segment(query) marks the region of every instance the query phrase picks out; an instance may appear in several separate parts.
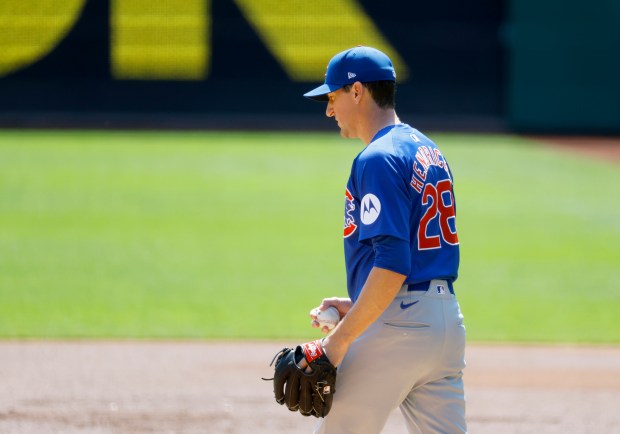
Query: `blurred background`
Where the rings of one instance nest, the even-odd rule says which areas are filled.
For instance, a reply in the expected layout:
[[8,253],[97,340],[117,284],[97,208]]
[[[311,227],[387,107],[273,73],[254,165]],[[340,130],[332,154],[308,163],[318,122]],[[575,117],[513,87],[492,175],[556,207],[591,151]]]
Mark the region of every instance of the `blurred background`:
[[[352,159],[361,149],[360,142],[341,139],[333,122],[324,118],[325,107],[301,96],[323,80],[328,60],[336,53],[359,44],[375,46],[391,55],[398,73],[397,110],[401,118],[436,140],[455,174],[462,259],[457,291],[467,319],[469,338],[478,341],[619,342],[620,203],[617,136],[620,132],[620,1],[594,0],[587,4],[573,0],[447,0],[423,2],[400,0],[1,0],[0,5],[0,338],[90,338],[149,337],[236,339],[309,338],[308,313],[324,297],[346,295],[342,251],[343,192]],[[604,158],[586,158],[567,150],[589,151],[605,140]],[[548,147],[541,135],[570,138],[573,147]]]
[[328,124],[315,114],[322,109],[301,99],[301,94],[323,78],[327,62],[333,54],[359,44],[374,46],[388,52],[397,66],[399,88],[398,107],[401,117],[414,119],[420,128],[463,130],[606,134],[620,132],[620,3],[615,0],[595,0],[587,4],[574,0],[484,0],[431,2],[352,0],[283,1],[273,0],[4,0],[0,5],[0,127],[37,127],[270,128],[324,128]]

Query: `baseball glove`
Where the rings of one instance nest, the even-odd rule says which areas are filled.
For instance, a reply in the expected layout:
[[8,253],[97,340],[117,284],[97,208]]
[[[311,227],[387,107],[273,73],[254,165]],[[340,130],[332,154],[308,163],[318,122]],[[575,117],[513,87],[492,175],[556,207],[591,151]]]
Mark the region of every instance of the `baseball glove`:
[[[276,402],[287,407],[291,411],[298,411],[305,416],[325,417],[331,409],[335,389],[337,371],[326,356],[321,344],[321,339],[297,346],[295,350],[286,347],[275,355],[274,391]],[[304,357],[310,368],[302,369],[297,365]]]

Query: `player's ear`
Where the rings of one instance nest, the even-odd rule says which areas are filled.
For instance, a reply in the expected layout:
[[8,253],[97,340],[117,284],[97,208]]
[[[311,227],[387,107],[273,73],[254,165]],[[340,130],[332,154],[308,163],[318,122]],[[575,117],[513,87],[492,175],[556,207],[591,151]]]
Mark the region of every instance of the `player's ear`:
[[356,104],[359,104],[362,95],[364,90],[364,88],[361,82],[357,81],[352,85],[351,93],[352,92],[354,99]]

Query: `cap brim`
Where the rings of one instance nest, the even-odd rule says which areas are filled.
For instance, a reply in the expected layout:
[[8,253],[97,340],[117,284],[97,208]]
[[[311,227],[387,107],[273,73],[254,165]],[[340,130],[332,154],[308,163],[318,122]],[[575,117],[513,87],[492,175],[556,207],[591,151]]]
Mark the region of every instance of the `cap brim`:
[[328,84],[324,84],[304,94],[303,96],[309,99],[317,101],[328,101],[327,94],[336,90],[340,89],[343,85]]

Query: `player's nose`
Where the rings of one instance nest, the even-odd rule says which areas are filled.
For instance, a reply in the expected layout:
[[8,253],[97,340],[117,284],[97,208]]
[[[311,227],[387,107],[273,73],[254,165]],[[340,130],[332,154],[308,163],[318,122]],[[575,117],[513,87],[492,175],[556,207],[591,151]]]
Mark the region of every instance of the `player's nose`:
[[332,106],[331,102],[329,102],[327,103],[326,112],[326,116],[329,117],[333,117],[334,115],[333,107]]

